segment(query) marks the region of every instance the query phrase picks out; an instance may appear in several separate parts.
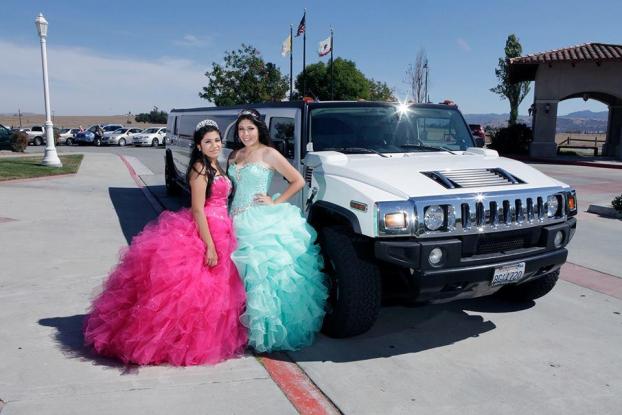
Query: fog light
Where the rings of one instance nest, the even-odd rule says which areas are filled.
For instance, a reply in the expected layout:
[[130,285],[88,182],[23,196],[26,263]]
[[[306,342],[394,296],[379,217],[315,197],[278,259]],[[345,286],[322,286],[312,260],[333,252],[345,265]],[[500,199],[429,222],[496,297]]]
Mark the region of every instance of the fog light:
[[443,258],[443,253],[442,249],[437,247],[431,250],[428,259],[430,264],[434,266],[440,264]]
[[554,238],[554,245],[556,248],[560,248],[561,247],[564,240],[564,235],[562,231],[557,231]]

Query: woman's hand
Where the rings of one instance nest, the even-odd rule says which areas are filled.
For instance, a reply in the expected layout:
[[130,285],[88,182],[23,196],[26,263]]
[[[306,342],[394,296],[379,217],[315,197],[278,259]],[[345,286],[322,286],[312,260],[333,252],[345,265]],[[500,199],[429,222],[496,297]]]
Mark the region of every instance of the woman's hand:
[[215,245],[211,244],[207,246],[207,247],[204,260],[205,264],[206,265],[210,267],[217,265],[218,261],[218,257],[215,249]]
[[273,205],[274,203],[273,199],[269,196],[264,194],[256,194],[254,198],[254,202],[257,204],[262,205]]

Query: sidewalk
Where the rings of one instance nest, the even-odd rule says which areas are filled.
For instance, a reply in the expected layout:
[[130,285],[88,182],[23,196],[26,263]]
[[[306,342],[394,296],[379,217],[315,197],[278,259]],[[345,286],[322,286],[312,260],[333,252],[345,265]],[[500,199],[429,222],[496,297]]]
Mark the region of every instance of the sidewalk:
[[277,414],[297,413],[255,357],[249,356],[213,366],[180,368],[161,366],[128,369],[111,360],[98,357],[82,347],[81,324],[91,299],[98,291],[104,278],[117,260],[119,251],[156,213],[134,182],[120,158],[115,155],[86,153],[79,173],[74,176],[25,181],[0,183],[0,313],[0,401],[1,415],[22,414],[192,414],[196,413]]

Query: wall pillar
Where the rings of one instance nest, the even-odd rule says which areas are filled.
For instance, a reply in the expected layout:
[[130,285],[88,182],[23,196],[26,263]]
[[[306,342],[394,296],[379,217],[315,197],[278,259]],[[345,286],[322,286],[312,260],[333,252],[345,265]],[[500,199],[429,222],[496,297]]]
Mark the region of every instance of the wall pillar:
[[622,160],[622,105],[610,105],[609,110],[608,127],[607,131],[606,142],[603,148],[603,155],[606,156],[613,157],[619,160]]
[[533,140],[530,146],[529,151],[530,157],[539,158],[552,158],[556,156],[557,146],[555,141],[558,100],[546,99],[535,99],[535,111],[533,125]]

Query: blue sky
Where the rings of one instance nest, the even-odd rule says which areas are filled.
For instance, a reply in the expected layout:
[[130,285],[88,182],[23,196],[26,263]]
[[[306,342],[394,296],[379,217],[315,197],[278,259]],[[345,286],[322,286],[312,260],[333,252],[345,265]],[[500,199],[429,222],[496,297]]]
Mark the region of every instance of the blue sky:
[[[307,10],[307,64],[318,62],[317,43],[327,37],[331,26],[335,29],[335,56],[353,60],[366,76],[388,83],[399,97],[406,97],[408,86],[403,82],[408,64],[414,63],[418,49],[425,48],[430,66],[430,94],[433,102],[449,98],[457,102],[464,113],[508,112],[508,104],[489,91],[496,83],[494,70],[508,34],[515,33],[522,43],[524,53],[534,53],[588,42],[621,43],[620,21],[622,2],[616,1],[454,1],[330,1],[326,0],[278,1],[179,1],[171,2],[139,1],[63,1],[1,0],[2,21],[0,31],[0,114],[18,111],[43,113],[43,105],[39,41],[34,24],[35,17],[41,11],[49,22],[48,47],[51,104],[57,115],[105,115],[149,111],[154,104],[165,110],[208,104],[197,95],[207,78],[203,75],[213,62],[221,62],[225,51],[238,48],[244,42],[260,49],[265,60],[279,64],[284,74],[289,74],[289,59],[280,56],[280,47],[292,23],[296,27],[306,6]],[[598,102],[577,100],[560,103],[559,114],[584,109],[601,111],[607,108]],[[302,41],[302,36],[294,41],[294,75],[301,70]],[[533,98],[530,94],[521,105],[520,113],[525,114]]]

